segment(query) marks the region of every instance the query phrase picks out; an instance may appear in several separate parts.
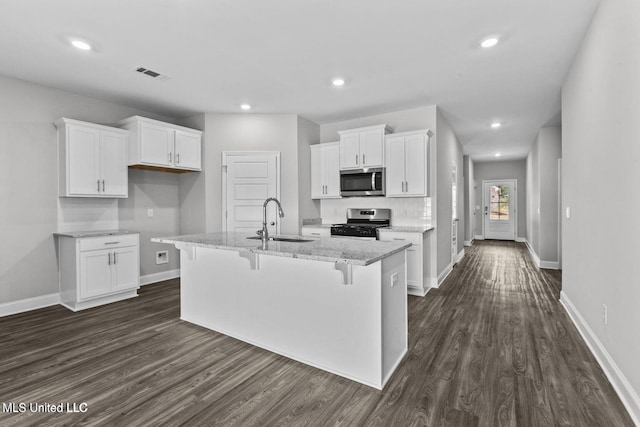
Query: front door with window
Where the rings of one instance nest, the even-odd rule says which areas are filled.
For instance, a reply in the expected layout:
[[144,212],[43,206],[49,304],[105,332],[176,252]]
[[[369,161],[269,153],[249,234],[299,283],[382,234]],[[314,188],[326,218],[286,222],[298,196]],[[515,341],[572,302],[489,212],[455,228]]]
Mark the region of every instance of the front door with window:
[[483,181],[484,189],[483,193],[484,205],[483,211],[484,219],[484,239],[515,240],[516,236],[516,180],[503,180],[501,181]]

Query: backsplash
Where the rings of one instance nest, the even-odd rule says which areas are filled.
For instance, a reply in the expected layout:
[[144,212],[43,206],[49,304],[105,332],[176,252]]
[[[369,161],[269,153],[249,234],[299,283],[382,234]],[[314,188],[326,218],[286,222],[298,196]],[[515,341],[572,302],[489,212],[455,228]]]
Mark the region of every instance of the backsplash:
[[346,220],[346,210],[349,208],[388,208],[392,210],[391,223],[395,226],[412,226],[431,225],[431,197],[401,198],[371,197],[349,197],[340,199],[325,199],[321,200],[321,214],[323,223],[344,223]]

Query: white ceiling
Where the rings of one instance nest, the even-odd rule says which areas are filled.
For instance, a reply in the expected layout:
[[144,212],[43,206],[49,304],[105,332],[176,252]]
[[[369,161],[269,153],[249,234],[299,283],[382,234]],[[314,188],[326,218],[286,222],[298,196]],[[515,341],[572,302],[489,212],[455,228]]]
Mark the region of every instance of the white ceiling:
[[[203,112],[240,112],[240,103],[251,103],[253,113],[296,113],[320,124],[437,103],[442,108],[468,155],[477,160],[494,159],[494,152],[502,153],[501,159],[525,157],[540,126],[560,123],[560,90],[565,75],[599,0],[175,0],[1,0],[0,5],[0,74],[92,96],[161,114],[180,118]],[[68,45],[71,37],[83,38],[96,46],[92,52],[82,52]],[[162,82],[133,72],[140,65],[170,77]],[[492,49],[481,49],[478,44],[485,36],[499,34],[502,42]],[[348,84],[336,89],[329,83],[334,76],[343,76]],[[489,125],[494,119],[504,123],[501,129],[493,130]]]

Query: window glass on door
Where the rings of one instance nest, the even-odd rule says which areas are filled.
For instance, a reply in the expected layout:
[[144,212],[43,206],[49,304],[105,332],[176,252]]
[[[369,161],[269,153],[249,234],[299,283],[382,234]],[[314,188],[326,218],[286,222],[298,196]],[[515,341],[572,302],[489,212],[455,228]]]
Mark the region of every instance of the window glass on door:
[[509,221],[509,185],[490,185],[490,219],[497,221]]

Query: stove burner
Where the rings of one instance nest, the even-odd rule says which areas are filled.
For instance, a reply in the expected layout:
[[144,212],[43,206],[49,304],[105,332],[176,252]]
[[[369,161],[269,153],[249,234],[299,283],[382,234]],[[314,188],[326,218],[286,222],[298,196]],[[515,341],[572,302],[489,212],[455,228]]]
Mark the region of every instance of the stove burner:
[[348,209],[347,214],[347,223],[343,224],[333,224],[331,227],[331,236],[338,236],[363,237],[372,238],[377,238],[377,228],[388,227],[390,224],[390,209]]

